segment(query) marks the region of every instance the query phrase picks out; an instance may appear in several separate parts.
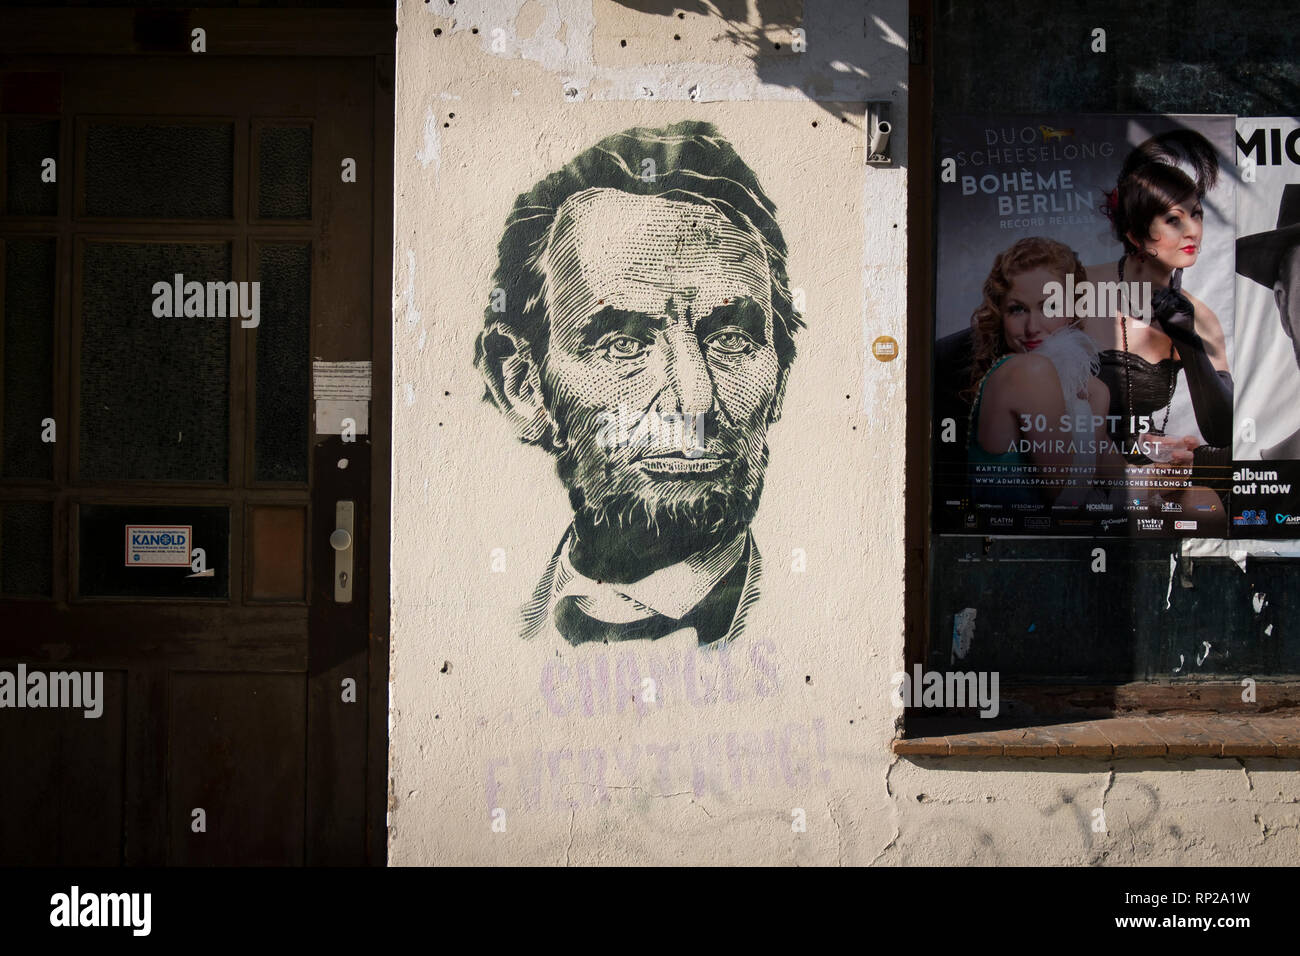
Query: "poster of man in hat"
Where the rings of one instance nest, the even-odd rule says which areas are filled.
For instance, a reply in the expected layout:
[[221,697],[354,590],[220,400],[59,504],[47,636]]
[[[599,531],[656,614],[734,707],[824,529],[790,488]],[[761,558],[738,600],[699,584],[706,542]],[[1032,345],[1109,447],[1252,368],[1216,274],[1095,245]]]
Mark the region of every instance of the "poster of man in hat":
[[1236,340],[1238,368],[1243,370],[1235,396],[1235,426],[1230,536],[1240,539],[1286,539],[1300,542],[1300,118],[1238,118],[1236,142],[1239,179],[1236,251]]
[[1300,460],[1300,118],[1239,118],[1238,123],[1238,162],[1242,180],[1238,194],[1238,234],[1236,253],[1238,320],[1237,334],[1238,362],[1251,373],[1242,377],[1235,412],[1237,423],[1236,458],[1244,460]]

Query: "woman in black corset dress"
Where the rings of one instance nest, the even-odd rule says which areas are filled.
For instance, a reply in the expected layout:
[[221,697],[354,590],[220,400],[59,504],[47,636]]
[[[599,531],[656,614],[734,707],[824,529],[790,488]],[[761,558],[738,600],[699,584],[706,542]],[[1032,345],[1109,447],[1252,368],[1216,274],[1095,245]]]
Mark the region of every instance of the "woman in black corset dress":
[[[1111,392],[1110,414],[1121,419],[1112,436],[1129,448],[1135,441],[1158,442],[1165,453],[1159,457],[1174,464],[1229,462],[1231,456],[1233,385],[1228,369],[1224,332],[1216,315],[1205,304],[1181,288],[1182,270],[1196,263],[1204,237],[1202,198],[1217,182],[1218,164],[1214,148],[1202,135],[1190,130],[1179,130],[1150,138],[1130,153],[1104,208],[1125,251],[1119,261],[1086,267],[1089,278],[1099,282],[1151,282],[1151,318],[1147,322],[1124,313],[1086,320],[1084,329],[1098,345],[1102,364],[1099,376]],[[1196,436],[1164,436],[1179,371],[1186,379],[1203,444]],[[1143,464],[1148,458],[1134,453],[1129,460]]]

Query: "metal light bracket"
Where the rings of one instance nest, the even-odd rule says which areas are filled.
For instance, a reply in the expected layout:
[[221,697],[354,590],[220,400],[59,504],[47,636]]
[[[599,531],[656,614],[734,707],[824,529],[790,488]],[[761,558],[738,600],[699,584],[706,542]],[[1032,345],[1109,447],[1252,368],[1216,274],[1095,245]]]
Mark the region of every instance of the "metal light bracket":
[[866,163],[874,165],[892,165],[892,160],[889,153],[889,141],[893,126],[889,121],[891,101],[867,101],[864,121],[864,128],[866,135]]

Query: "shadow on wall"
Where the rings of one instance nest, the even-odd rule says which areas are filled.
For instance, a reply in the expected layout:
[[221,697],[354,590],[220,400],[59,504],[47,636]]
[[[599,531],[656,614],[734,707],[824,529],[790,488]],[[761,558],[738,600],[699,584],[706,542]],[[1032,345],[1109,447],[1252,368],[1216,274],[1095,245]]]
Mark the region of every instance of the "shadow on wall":
[[[865,4],[844,3],[840,0],[630,0],[615,0],[621,7],[664,18],[665,31],[673,23],[682,29],[672,37],[675,41],[707,31],[714,42],[727,42],[742,51],[753,64],[755,76],[762,84],[798,90],[841,122],[863,128],[862,101],[892,99],[905,103],[905,84],[899,80],[887,85],[884,76],[905,77],[907,70],[905,4],[896,4],[899,22],[889,23]],[[902,62],[887,65],[882,58],[892,51]],[[805,17],[805,4],[813,7],[813,15]],[[867,65],[873,64],[877,80]]]

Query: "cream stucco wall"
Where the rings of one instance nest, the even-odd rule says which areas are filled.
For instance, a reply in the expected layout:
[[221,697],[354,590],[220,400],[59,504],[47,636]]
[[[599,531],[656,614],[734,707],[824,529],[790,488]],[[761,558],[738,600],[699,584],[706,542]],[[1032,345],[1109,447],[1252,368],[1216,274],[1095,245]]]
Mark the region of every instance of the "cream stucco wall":
[[[898,760],[889,752],[898,713],[890,704],[890,675],[903,668],[903,459],[905,452],[906,2],[720,3],[744,12],[730,24],[649,0],[529,0],[525,3],[403,0],[399,8],[394,276],[390,858],[393,863],[879,863],[1298,862],[1300,795],[1295,761]],[[772,198],[789,247],[791,284],[805,293],[805,320],[782,419],[770,431],[771,462],[754,532],[764,559],[763,592],[743,636],[722,653],[655,645],[572,648],[519,640],[514,620],[570,519],[568,502],[547,455],[513,440],[504,418],[487,403],[471,356],[490,291],[501,229],[514,197],[603,137],[635,125],[664,125],[684,119],[708,120],[736,147]],[[891,101],[894,166],[866,166],[861,116],[866,100]],[[867,343],[885,333],[903,343],[902,358],[885,364],[867,355]],[[806,29],[807,52],[790,52],[793,25]],[[643,700],[643,677],[657,675],[655,702]],[[1096,807],[1105,808],[1108,832],[1091,829]],[[605,673],[611,690],[583,695]],[[803,810],[806,833],[791,827]]]

